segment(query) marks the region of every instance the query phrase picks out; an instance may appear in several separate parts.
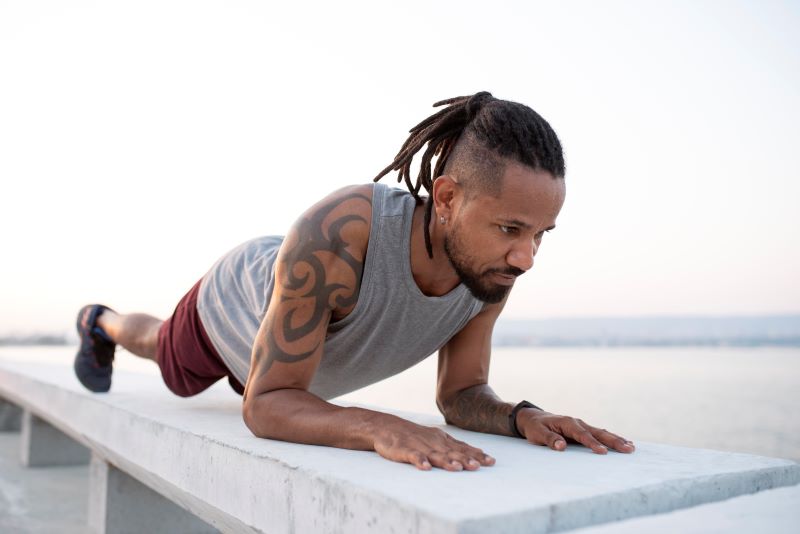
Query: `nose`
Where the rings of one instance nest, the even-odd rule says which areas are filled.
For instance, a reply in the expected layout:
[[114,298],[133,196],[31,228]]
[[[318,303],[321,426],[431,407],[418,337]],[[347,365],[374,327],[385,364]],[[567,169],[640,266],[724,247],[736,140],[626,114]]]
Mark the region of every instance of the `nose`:
[[517,242],[509,252],[506,259],[509,265],[525,271],[531,269],[534,263],[534,258],[538,250],[538,246],[534,240],[529,240],[525,239]]

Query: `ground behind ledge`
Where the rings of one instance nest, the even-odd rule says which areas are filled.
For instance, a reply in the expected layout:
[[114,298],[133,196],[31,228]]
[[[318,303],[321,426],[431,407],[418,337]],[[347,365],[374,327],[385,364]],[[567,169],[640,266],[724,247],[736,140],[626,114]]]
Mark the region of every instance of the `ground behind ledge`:
[[20,433],[0,432],[0,531],[4,534],[53,534],[85,534],[89,532],[87,523],[88,505],[88,483],[89,475],[88,466],[50,467],[24,468],[20,463]]

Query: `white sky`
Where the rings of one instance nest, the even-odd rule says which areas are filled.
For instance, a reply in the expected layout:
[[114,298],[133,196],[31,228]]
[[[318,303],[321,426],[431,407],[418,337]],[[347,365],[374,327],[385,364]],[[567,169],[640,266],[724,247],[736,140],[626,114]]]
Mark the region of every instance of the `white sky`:
[[249,237],[285,232],[299,212],[332,189],[369,180],[392,159],[411,126],[429,114],[433,101],[483,90],[530,105],[553,125],[566,149],[568,196],[556,230],[547,236],[534,270],[518,281],[505,315],[516,318],[674,314],[753,314],[800,312],[800,36],[800,3],[771,1],[613,2],[296,2],[224,1],[50,2],[0,1],[0,333],[71,329],[78,307],[97,300],[123,311],[146,311],[163,317],[221,253]]

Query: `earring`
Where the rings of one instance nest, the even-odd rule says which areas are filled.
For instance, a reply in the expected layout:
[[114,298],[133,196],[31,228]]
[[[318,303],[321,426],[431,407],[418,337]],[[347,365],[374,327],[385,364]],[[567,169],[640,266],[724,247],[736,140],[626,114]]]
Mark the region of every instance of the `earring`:
[[446,220],[444,216],[440,216],[440,220],[441,224],[446,224]]

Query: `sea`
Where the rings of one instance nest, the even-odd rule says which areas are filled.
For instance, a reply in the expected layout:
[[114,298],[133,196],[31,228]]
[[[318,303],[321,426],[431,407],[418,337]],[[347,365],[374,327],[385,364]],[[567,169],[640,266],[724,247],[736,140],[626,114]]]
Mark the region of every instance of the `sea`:
[[[494,347],[488,382],[500,397],[514,403],[525,399],[551,412],[578,417],[595,426],[605,428],[635,442],[644,441],[779,457],[800,461],[800,347],[672,347]],[[432,356],[403,373],[334,400],[409,412],[438,413],[435,403],[436,357]],[[0,359],[59,362],[68,373],[73,347],[1,347]],[[159,376],[155,364],[119,350],[116,362],[116,368]]]
[[[488,383],[501,398],[515,403],[525,399],[550,412],[581,418],[589,424],[606,429],[633,441],[648,441],[682,446],[751,453],[800,461],[800,347],[655,347],[575,348],[506,347],[493,349]],[[431,357],[403,373],[343,397],[347,401],[383,406],[406,411],[438,413],[435,405],[436,357]]]

